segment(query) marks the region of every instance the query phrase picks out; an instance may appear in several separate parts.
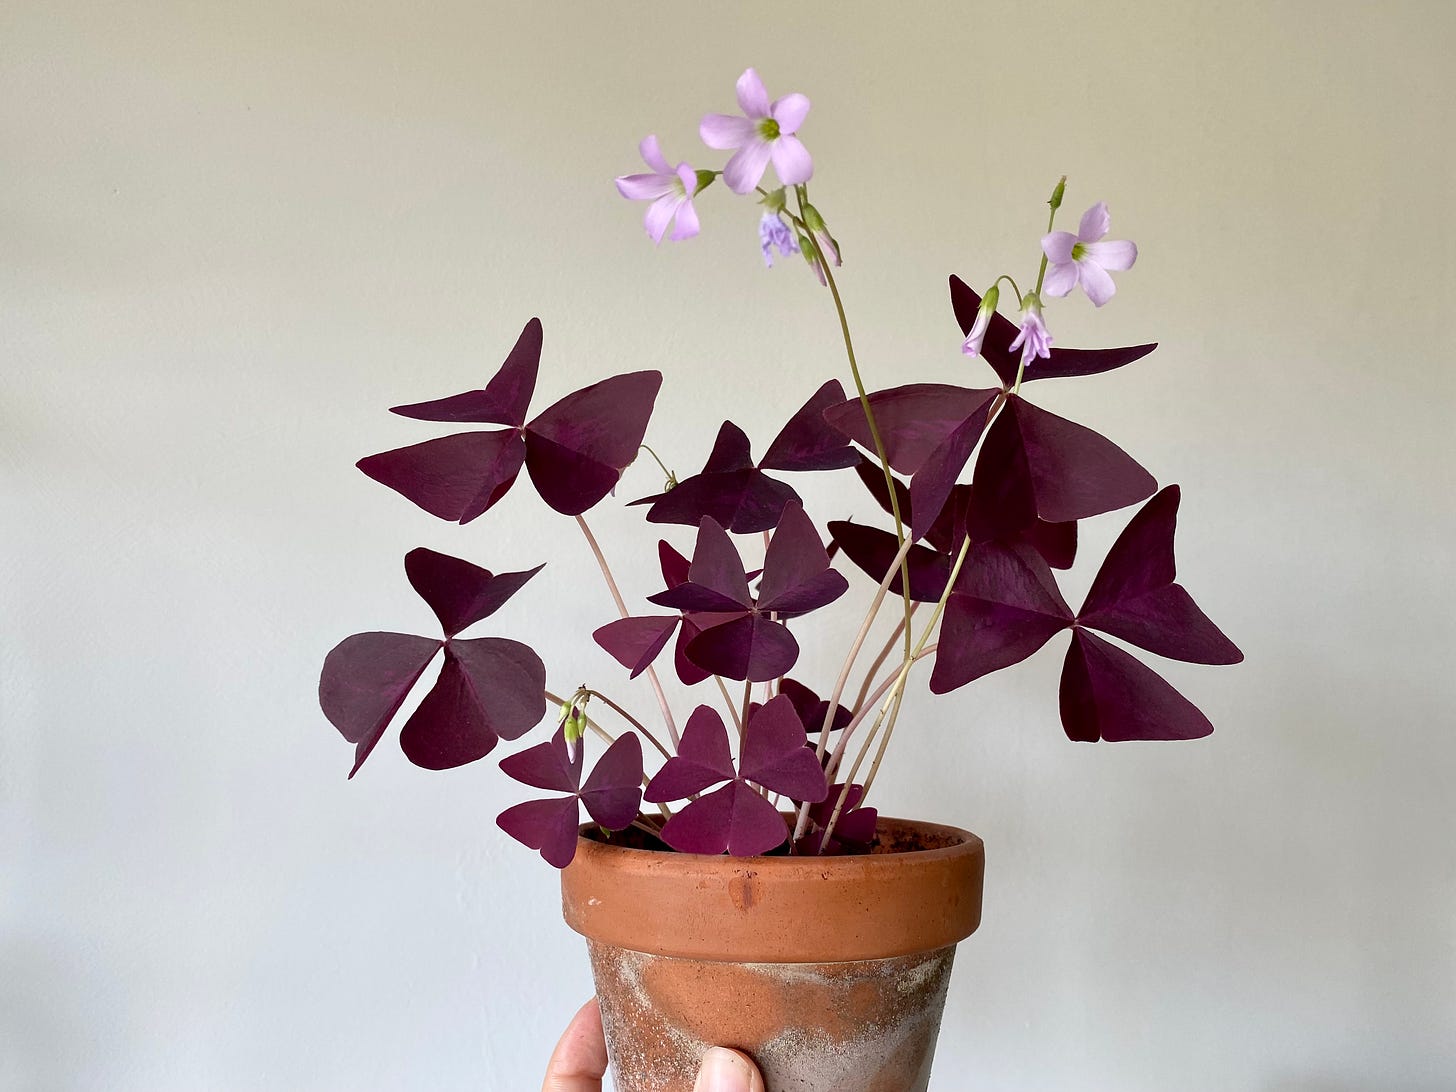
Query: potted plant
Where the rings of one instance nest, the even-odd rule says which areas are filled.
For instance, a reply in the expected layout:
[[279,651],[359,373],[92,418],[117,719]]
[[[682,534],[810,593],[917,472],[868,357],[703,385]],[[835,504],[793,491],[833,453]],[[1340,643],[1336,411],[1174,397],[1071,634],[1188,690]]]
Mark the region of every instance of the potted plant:
[[[654,242],[698,235],[695,200],[716,183],[755,202],[763,260],[800,254],[837,310],[853,394],[832,377],[814,390],[757,457],[746,433],[725,420],[702,470],[638,500],[648,522],[672,529],[648,564],[660,590],[630,605],[585,518],[642,453],[662,374],[642,370],[611,376],[534,412],[544,328],[532,318],[482,389],[393,407],[398,415],[468,428],[363,459],[358,468],[436,516],[464,524],[484,515],[525,474],[548,508],[576,523],[616,609],[591,623],[595,640],[631,677],[646,676],[656,709],[644,713],[613,679],[553,692],[539,654],[507,636],[466,636],[541,571],[499,572],[421,547],[405,556],[406,577],[439,620],[438,637],[367,631],[345,639],[326,656],[319,688],[324,714],[356,749],[352,778],[436,660],[440,670],[400,729],[400,746],[414,764],[437,771],[476,761],[537,730],[545,737],[499,760],[505,775],[546,794],[506,809],[498,825],[562,871],[565,919],[587,939],[620,1090],[689,1089],[701,1052],[714,1043],[742,1048],[758,1059],[770,1089],[925,1089],[954,949],[980,922],[983,845],[973,834],[933,822],[879,817],[871,794],[910,683],[924,674],[938,695],[1023,661],[1061,634],[1060,719],[1077,742],[1194,739],[1213,730],[1199,710],[1114,639],[1163,657],[1215,665],[1242,657],[1175,580],[1173,537],[1180,496],[1107,439],[1028,400],[1024,384],[1104,373],[1146,357],[1155,344],[1095,350],[1052,347],[1043,304],[1079,289],[1100,308],[1137,257],[1133,243],[1109,240],[1107,205],[1093,204],[1074,232],[1055,229],[1066,180],[1056,183],[1034,283],[999,275],[981,294],[953,275],[949,292],[962,352],[987,364],[995,381],[976,386],[918,382],[869,391],[861,374],[835,279],[841,248],[808,194],[813,162],[797,135],[810,103],[798,93],[771,100],[752,68],[736,84],[741,115],[706,115],[699,130],[708,147],[732,153],[720,170],[669,164],[651,135],[640,146],[648,171],[616,179],[623,197],[649,202],[644,225]],[[1079,521],[1136,505],[1078,610],[1064,600],[1054,574],[1074,564]],[[791,483],[794,474],[840,472],[884,511],[883,524],[814,521]],[[849,592],[848,572],[864,573],[862,622],[853,634],[813,632],[811,615]],[[833,679],[795,676],[801,640],[843,644],[843,666]],[[670,700],[658,667],[691,690],[691,709]]]

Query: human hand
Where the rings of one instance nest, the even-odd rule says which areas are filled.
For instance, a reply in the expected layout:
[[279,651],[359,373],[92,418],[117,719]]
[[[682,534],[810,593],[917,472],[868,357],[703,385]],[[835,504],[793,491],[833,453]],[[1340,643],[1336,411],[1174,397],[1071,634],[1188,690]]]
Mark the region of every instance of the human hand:
[[[608,1060],[598,1003],[594,998],[578,1011],[561,1038],[549,1062],[542,1092],[601,1092]],[[738,1052],[715,1046],[704,1056],[693,1092],[766,1092],[763,1080],[757,1069],[747,1057]]]

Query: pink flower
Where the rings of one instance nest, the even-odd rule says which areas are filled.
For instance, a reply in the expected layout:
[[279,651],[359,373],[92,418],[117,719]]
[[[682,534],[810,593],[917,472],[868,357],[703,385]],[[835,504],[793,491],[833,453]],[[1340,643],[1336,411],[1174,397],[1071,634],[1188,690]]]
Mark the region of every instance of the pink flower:
[[978,309],[976,318],[970,331],[962,345],[962,354],[970,356],[979,355],[992,317],[996,311],[999,300],[999,285],[993,284],[986,292]]
[[1023,310],[1019,333],[1009,346],[1011,351],[1021,348],[1022,352],[1020,364],[1023,369],[1038,358],[1049,358],[1052,339],[1041,316],[1041,304],[1036,294],[1028,292],[1023,300]]
[[1109,230],[1110,220],[1106,202],[1098,202],[1083,214],[1077,235],[1065,231],[1051,232],[1042,238],[1042,249],[1051,263],[1044,285],[1046,294],[1055,297],[1066,296],[1079,282],[1094,305],[1101,307],[1114,295],[1116,288],[1108,270],[1125,271],[1132,267],[1137,257],[1137,246],[1131,241],[1105,241],[1104,237]]
[[810,108],[809,98],[797,93],[786,95],[770,103],[765,87],[756,71],[749,67],[736,83],[738,102],[745,116],[707,114],[700,124],[700,136],[709,147],[722,150],[737,149],[723,171],[724,182],[736,193],[748,193],[759,184],[769,163],[773,164],[781,184],[790,185],[807,182],[813,174],[812,158],[795,134],[803,122]]
[[760,245],[766,267],[773,267],[772,247],[777,246],[781,258],[799,252],[799,246],[790,228],[776,212],[765,211],[761,218],[759,228]]
[[700,224],[692,200],[699,187],[697,173],[684,161],[674,169],[669,166],[661,151],[655,135],[648,135],[639,146],[640,154],[653,172],[619,177],[615,181],[619,192],[627,199],[652,201],[644,217],[644,225],[648,235],[659,245],[669,225],[676,221],[671,239],[677,242],[699,234]]

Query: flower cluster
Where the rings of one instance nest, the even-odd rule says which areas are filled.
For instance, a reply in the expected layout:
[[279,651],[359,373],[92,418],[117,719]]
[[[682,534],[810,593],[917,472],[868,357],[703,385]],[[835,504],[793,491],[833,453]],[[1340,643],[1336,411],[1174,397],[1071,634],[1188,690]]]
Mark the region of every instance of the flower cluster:
[[[1096,431],[1037,407],[1021,393],[1025,382],[1096,375],[1146,358],[1154,343],[1096,350],[1053,346],[1043,302],[1081,290],[1099,308],[1116,292],[1111,274],[1134,266],[1136,245],[1110,239],[1107,204],[1093,204],[1074,233],[1054,230],[1066,179],[1055,186],[1033,287],[1001,274],[980,294],[952,275],[949,296],[965,355],[983,359],[998,381],[985,387],[921,381],[873,391],[865,388],[837,289],[832,294],[855,391],[829,377],[794,411],[757,458],[747,431],[723,420],[701,470],[680,480],[663,465],[667,488],[633,500],[648,522],[692,539],[659,540],[643,607],[631,607],[584,515],[617,490],[644,442],[663,375],[643,370],[603,378],[530,416],[545,341],[541,322],[531,319],[484,388],[393,408],[414,420],[474,427],[360,459],[359,469],[441,520],[465,524],[491,511],[524,470],[547,507],[574,520],[602,573],[616,617],[591,617],[592,638],[611,659],[572,674],[616,666],[650,681],[660,727],[595,686],[552,693],[543,661],[528,645],[502,637],[460,638],[523,589],[543,566],[499,573],[422,547],[405,556],[406,577],[440,622],[440,638],[371,630],[345,639],[326,656],[318,690],[323,712],[355,750],[353,777],[437,659],[440,671],[399,731],[405,757],[430,770],[469,764],[538,727],[556,705],[555,733],[499,762],[514,781],[553,795],[508,807],[498,825],[558,868],[569,865],[581,835],[697,854],[834,854],[872,851],[878,812],[866,803],[916,665],[930,659],[929,690],[940,695],[1025,659],[1070,630],[1059,686],[1059,717],[1070,740],[1194,739],[1213,731],[1206,717],[1143,661],[1114,642],[1178,661],[1230,665],[1243,657],[1175,580],[1173,541],[1181,495]],[[829,287],[842,250],[807,193],[815,165],[798,135],[811,106],[801,93],[772,99],[751,67],[737,80],[738,115],[706,114],[698,130],[707,147],[732,153],[720,171],[669,163],[654,135],[639,145],[649,171],[615,180],[623,197],[648,202],[644,224],[652,241],[689,239],[701,231],[695,198],[719,177],[734,194],[759,194],[758,240],[765,263],[797,252]],[[847,594],[854,569],[868,577],[867,606],[832,685],[818,691],[796,676],[806,621]],[[1079,611],[1063,598],[1056,573],[1076,563],[1080,521],[1139,505],[1101,564]],[[845,472],[889,520],[816,522],[788,475]],[[656,665],[671,643],[671,675],[695,696],[682,730]],[[1020,314],[1016,323],[999,312],[1004,283]]]

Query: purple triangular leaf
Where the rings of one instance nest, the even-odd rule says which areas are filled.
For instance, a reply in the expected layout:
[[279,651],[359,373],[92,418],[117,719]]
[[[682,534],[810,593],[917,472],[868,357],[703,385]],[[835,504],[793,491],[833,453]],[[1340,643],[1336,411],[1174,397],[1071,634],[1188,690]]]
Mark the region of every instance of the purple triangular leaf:
[[[857,475],[880,507],[887,514],[893,514],[894,510],[889,499],[890,495],[883,469],[878,463],[861,455],[855,466]],[[892,476],[895,494],[902,520],[908,523],[912,514],[910,490],[906,484]]]
[[[783,678],[779,693],[788,697],[800,719],[811,734],[821,731],[828,710],[828,699],[822,699],[805,685],[791,678]],[[851,711],[839,703],[830,726],[830,731],[837,731],[846,726],[852,718]]]
[[499,738],[516,739],[538,723],[546,710],[544,665],[530,647],[501,637],[449,641],[440,677],[401,731],[400,745],[411,762],[428,769],[450,769],[478,759],[491,752]]
[[723,527],[710,517],[703,517],[700,524],[687,582],[650,597],[649,602],[685,610],[730,612],[736,609],[750,610],[753,605],[746,572],[736,548]]
[[542,568],[544,564],[527,571],[496,574],[464,560],[421,547],[408,552],[404,560],[409,582],[436,614],[447,637],[452,637],[471,625],[491,615]]
[[573,795],[555,800],[532,800],[509,808],[497,817],[497,825],[509,835],[532,849],[538,850],[547,863],[559,869],[564,868],[574,859],[578,837],[579,800]]
[[526,426],[527,470],[544,501],[561,514],[575,516],[591,508],[614,488],[623,470],[635,460],[663,377],[657,371],[641,371],[615,376],[572,393],[545,410]]
[[1200,738],[1213,732],[1213,726],[1204,715],[1160,676],[1127,653],[1081,628],[1074,631],[1061,676],[1060,707],[1063,726],[1069,738],[1078,741],[1179,740]]
[[602,626],[593,632],[594,641],[631,672],[630,678],[635,678],[649,667],[669,641],[681,620],[681,615],[622,618]]
[[[915,474],[931,454],[954,431],[999,393],[996,389],[973,390],[953,385],[923,383],[903,386],[870,394],[869,401],[891,468],[903,474]],[[851,399],[826,411],[825,420],[833,427],[859,443],[872,454],[875,450],[874,440],[859,399]]]
[[422,403],[393,407],[390,412],[415,419],[450,422],[494,423],[519,427],[524,424],[536,381],[542,344],[542,326],[538,319],[532,318],[525,326],[500,369],[484,389]]
[[513,429],[455,434],[366,457],[356,464],[366,475],[396,491],[426,511],[447,521],[467,523],[485,512],[507,492],[517,476],[525,456],[525,444]]
[[1040,649],[1049,639],[1071,623],[1071,614],[1044,559],[1025,544],[978,544],[969,554],[947,602],[930,688],[934,693],[946,693],[990,673],[1022,661]]
[[696,526],[703,517],[710,517],[735,534],[751,534],[774,529],[786,505],[799,499],[798,492],[755,468],[727,473],[705,473],[687,478],[667,492],[631,504],[652,502],[645,519],[652,523]]
[[1180,585],[1173,583],[1176,573],[1173,547],[1180,493],[1176,484],[1159,492],[1135,515],[1112,546],[1091,587],[1079,617],[1082,623],[1123,639],[1156,654],[1186,661],[1213,664],[1230,664],[1242,661],[1242,652],[1203,613]]
[[754,469],[749,437],[736,424],[725,420],[720,427],[713,447],[703,469],[702,474],[718,474]]
[[823,770],[813,749],[807,746],[806,729],[788,696],[780,694],[761,706],[750,718],[746,726],[740,765],[741,776],[770,790],[800,801],[822,801],[828,790]]
[[601,826],[609,830],[620,830],[628,827],[637,816],[642,796],[643,761],[641,743],[635,733],[627,733],[611,744],[599,759],[581,790],[581,800],[591,817]]
[[755,856],[768,852],[785,842],[789,832],[783,817],[764,799],[742,781],[736,781],[690,804],[675,814],[662,831],[662,839],[679,852],[714,855],[727,851],[734,856]]
[[759,464],[760,468],[794,472],[823,471],[853,467],[861,456],[850,446],[847,436],[827,424],[824,415],[826,410],[843,402],[845,398],[843,387],[838,380],[831,379],[822,385],[794,415],[773,441]]
[[835,600],[847,590],[847,580],[830,566],[830,560],[818,532],[800,504],[794,503],[787,506],[767,549],[757,605],[761,610],[775,612],[788,617],[818,609]]
[[1022,530],[1036,517],[1051,522],[1072,521],[1120,508],[1147,498],[1156,490],[1156,481],[1121,449],[1093,431],[1013,397],[988,432],[976,466],[971,513],[971,534],[978,540],[1001,539]]
[[550,791],[575,793],[580,786],[583,763],[583,748],[578,745],[574,758],[569,752],[565,739],[564,729],[558,729],[551,739],[501,760],[498,767],[513,779],[529,786]]
[[[881,581],[898,552],[898,541],[892,532],[844,521],[833,521],[828,524],[828,529],[835,542],[849,560],[877,582]],[[924,546],[913,544],[906,558],[910,576],[911,599],[920,602],[937,602],[943,593],[951,566],[951,559]],[[904,595],[898,569],[889,586],[890,594],[898,596]]]
[[733,764],[726,727],[720,715],[711,706],[699,705],[690,716],[679,743],[677,755],[669,759],[651,780],[643,797],[650,803],[662,803],[683,799],[721,781],[734,779],[737,775]]
[[[1037,360],[1026,368],[1022,381],[1094,374],[1109,371],[1142,358],[1155,350],[1156,343],[1111,349],[1051,349],[1050,358]],[[1009,349],[1018,332],[1017,326],[998,312],[992,319],[984,340],[981,354],[993,368],[1008,390],[1016,382],[1020,354]],[[953,274],[950,278],[950,291],[954,311],[963,336],[969,334],[981,303],[981,297]]]
[[741,681],[761,682],[780,677],[792,668],[798,657],[799,646],[787,628],[763,615],[745,614],[734,620],[706,629],[688,643],[684,652],[692,662],[711,673]]
[[332,649],[323,663],[318,690],[321,710],[348,742],[356,744],[356,761],[348,776],[352,778],[378,742],[409,693],[442,645],[441,640],[390,632],[369,632],[351,635]]
[[1021,531],[1022,536],[1047,562],[1054,569],[1069,569],[1073,564],[1076,556],[1078,537],[1076,520],[1059,523],[1051,523],[1041,520],[1035,520]]
[[988,403],[978,408],[939,445],[932,451],[912,478],[911,487],[912,510],[919,516],[911,520],[912,537],[917,539],[927,535],[945,507],[955,485],[985,427],[989,407]]
[[658,549],[660,566],[665,587],[671,588],[687,581],[691,562],[665,540],[659,540]]

